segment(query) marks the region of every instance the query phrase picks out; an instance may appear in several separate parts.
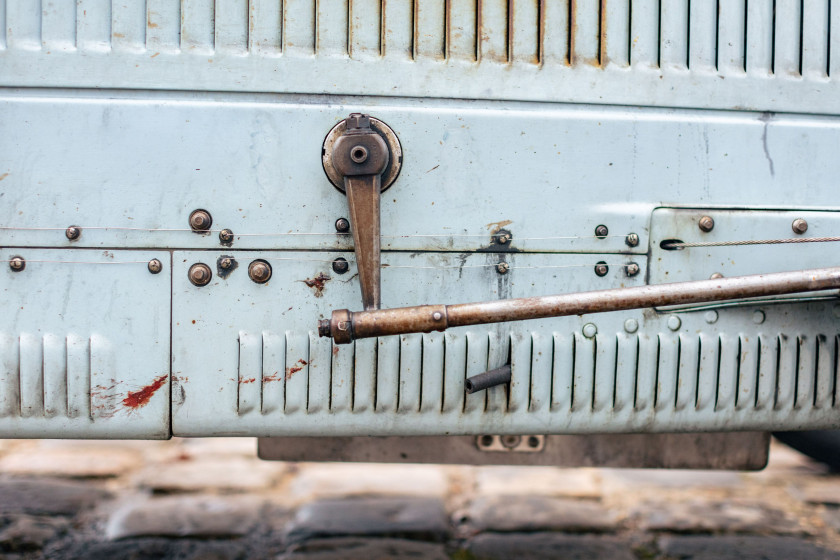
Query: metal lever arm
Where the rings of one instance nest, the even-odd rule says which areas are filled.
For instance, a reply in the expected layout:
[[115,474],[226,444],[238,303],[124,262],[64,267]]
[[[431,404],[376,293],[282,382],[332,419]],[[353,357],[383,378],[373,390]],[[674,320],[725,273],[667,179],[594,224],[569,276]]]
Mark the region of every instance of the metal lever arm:
[[369,116],[355,113],[346,119],[346,131],[336,142],[333,153],[333,166],[344,178],[345,191],[347,196],[354,239],[354,245],[361,287],[364,310],[379,309],[381,301],[380,256],[380,203],[381,177],[389,162],[389,150],[383,139],[371,129]]
[[339,344],[348,343],[355,339],[421,332],[442,331],[450,327],[574,315],[683,304],[689,304],[778,295],[840,288],[840,267],[707,280],[537,297],[452,305],[430,305],[382,310],[357,312],[346,310],[333,311],[331,319],[319,322],[320,336],[332,337]]

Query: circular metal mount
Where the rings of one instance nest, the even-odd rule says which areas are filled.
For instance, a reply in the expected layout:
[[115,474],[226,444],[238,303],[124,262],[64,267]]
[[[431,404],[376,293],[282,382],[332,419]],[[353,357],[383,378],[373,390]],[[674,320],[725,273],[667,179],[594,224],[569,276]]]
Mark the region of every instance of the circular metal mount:
[[[387,124],[376,118],[370,117],[371,128],[385,141],[390,155],[389,162],[382,174],[381,183],[381,193],[388,189],[396,180],[400,172],[402,164],[402,152],[400,143],[395,132]],[[332,155],[334,146],[339,137],[343,135],[346,129],[346,123],[343,119],[331,129],[324,140],[322,151],[322,163],[325,173],[332,184],[343,193],[345,191],[344,178],[334,167],[332,163]]]

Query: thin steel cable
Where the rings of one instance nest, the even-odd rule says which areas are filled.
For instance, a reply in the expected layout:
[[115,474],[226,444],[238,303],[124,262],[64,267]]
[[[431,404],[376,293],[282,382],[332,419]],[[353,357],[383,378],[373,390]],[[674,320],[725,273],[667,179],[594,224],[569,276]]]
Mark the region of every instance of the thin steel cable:
[[798,238],[755,240],[724,241],[712,242],[694,242],[690,243],[680,242],[662,242],[662,248],[668,250],[677,250],[687,248],[718,247],[757,245],[790,244],[836,242],[840,241],[840,237],[815,237],[813,238]]

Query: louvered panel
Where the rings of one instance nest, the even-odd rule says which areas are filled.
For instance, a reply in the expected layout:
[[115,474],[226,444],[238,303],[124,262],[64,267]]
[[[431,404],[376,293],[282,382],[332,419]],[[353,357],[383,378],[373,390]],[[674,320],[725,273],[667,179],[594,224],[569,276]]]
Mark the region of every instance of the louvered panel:
[[700,353],[697,377],[697,389],[695,405],[696,410],[701,411],[711,410],[715,407],[716,392],[720,359],[720,341],[718,337],[702,333],[699,336]]
[[621,67],[629,66],[630,60],[630,2],[609,2],[603,5],[602,22],[603,27],[601,37],[603,42],[602,51],[605,60],[601,61],[606,65],[615,65]]
[[380,412],[392,412],[396,410],[398,402],[399,374],[399,363],[400,337],[386,337],[378,339],[376,382],[376,390],[375,411]]
[[308,333],[295,331],[286,331],[285,336],[285,413],[292,413],[306,409],[307,402],[310,354],[309,353],[309,338]]
[[717,392],[715,406],[715,411],[724,410],[729,410],[734,409],[740,352],[740,337],[729,334],[721,334],[720,339],[720,345],[719,366],[717,380]]
[[[348,32],[350,28],[348,20],[349,13],[347,0],[318,0],[317,5],[317,52],[326,56],[339,55],[347,55],[349,42]],[[357,18],[362,16],[354,12],[352,17]]]
[[354,346],[342,346],[334,345],[331,350],[331,367],[329,405],[331,411],[340,412],[352,410],[354,386]]
[[[489,339],[486,332],[468,331],[466,335],[466,361],[465,378],[470,377],[487,371],[489,347]],[[512,374],[511,389],[511,407],[527,406],[528,377],[530,357],[529,352],[526,363],[524,357],[520,360],[519,375]],[[485,411],[486,395],[483,391],[464,395],[462,387],[462,393],[464,400],[464,406],[463,410],[465,414]],[[520,336],[512,341],[512,354],[516,356],[516,348],[524,348],[527,343]],[[517,362],[513,361],[511,366],[516,368]]]
[[[631,3],[631,43],[630,56],[631,64],[649,67],[659,67],[659,54],[660,40],[659,33],[660,11],[660,0],[636,0]],[[670,30],[674,33],[679,33],[679,30]],[[663,23],[672,23],[668,21]]]
[[112,49],[118,52],[122,51],[129,52],[140,52],[145,50],[146,36],[146,0],[112,0],[112,8],[111,41]]
[[538,0],[510,0],[509,12],[512,16],[511,39],[512,60],[516,63],[529,64],[538,64],[541,59],[542,22],[540,13],[542,2]]
[[759,362],[759,339],[755,336],[750,337],[745,335],[740,337],[740,355],[736,396],[735,404],[737,409],[753,408],[756,404],[757,396],[757,377]]
[[[112,15],[111,8],[111,0],[77,0],[76,4],[77,40],[77,46],[83,50],[97,50],[104,51],[110,48]],[[175,24],[180,26],[180,17]]]
[[283,16],[283,31],[284,51],[291,54],[306,55],[311,55],[315,53],[316,36],[315,19],[315,0],[282,0]]
[[836,352],[835,337],[830,338],[824,335],[820,334],[817,338],[815,377],[816,377],[813,405],[818,408],[822,408],[831,407],[834,401],[836,361]]
[[480,21],[479,46],[481,59],[491,61],[504,63],[509,61],[511,31],[509,17],[509,0],[483,0],[480,4]]
[[781,410],[789,409],[793,407],[797,381],[798,359],[798,346],[799,342],[797,337],[784,334],[780,334],[777,339],[778,366],[777,375],[778,378],[775,405],[774,409]]
[[409,0],[383,2],[383,20],[381,24],[383,28],[383,40],[382,49],[383,53],[389,60],[400,61],[409,61],[414,55],[414,35],[415,29],[414,25],[413,10],[414,2]]
[[[487,367],[488,371],[501,367],[509,363],[510,357],[510,330],[505,326],[501,326],[500,330],[489,333],[488,348],[488,362]],[[502,411],[506,411],[508,397],[506,385],[488,388],[485,410],[489,412]]]
[[688,52],[689,4],[688,0],[661,0],[660,26],[661,31],[659,60],[661,68],[686,69],[688,62]]
[[20,414],[20,391],[19,360],[19,339],[4,333],[0,333],[0,397],[0,418]]
[[828,72],[830,77],[840,77],[840,10],[833,2],[830,6],[830,15],[829,30],[830,34],[829,41],[829,67]]
[[332,370],[332,347],[330,339],[319,337],[317,333],[309,332],[309,352],[306,403],[307,413],[316,413],[323,410],[328,412],[330,403]]
[[181,48],[188,51],[211,53],[215,48],[215,9],[214,0],[181,0]]
[[91,350],[90,339],[70,333],[67,337],[67,393],[68,415],[72,418],[89,418],[91,413],[91,383],[90,370],[91,358],[90,354]]
[[680,410],[695,406],[697,399],[697,387],[700,353],[699,337],[681,333],[679,337],[679,360],[677,378],[675,409]]
[[672,334],[660,334],[659,341],[658,368],[656,374],[656,381],[654,407],[655,411],[671,410],[674,406],[676,395],[676,387],[679,364],[679,337]]
[[828,73],[829,42],[830,38],[829,27],[829,0],[803,0],[802,38],[802,74],[806,77],[821,79],[826,77]]
[[0,0],[0,50],[4,50],[7,46],[7,32],[6,11],[7,13],[6,4],[6,0]]
[[6,0],[5,10],[6,24],[6,39],[8,47],[14,49],[41,49],[41,8],[42,0],[12,1]]
[[237,381],[238,385],[237,406],[237,411],[240,415],[255,411],[259,411],[261,407],[261,394],[263,390],[262,367],[263,362],[262,347],[262,337],[256,334],[243,331],[239,333],[239,357]]
[[354,388],[353,411],[359,413],[374,409],[376,394],[376,374],[378,342],[374,339],[366,339],[354,342],[354,371],[353,382]]
[[444,359],[444,402],[441,412],[446,413],[454,413],[462,410],[464,399],[466,372],[467,340],[466,336],[458,336],[452,333],[444,333],[445,346]]
[[375,57],[381,55],[381,48],[382,30],[381,26],[382,18],[382,2],[378,0],[348,0],[350,8],[350,51],[353,58]]
[[275,56],[282,51],[282,24],[283,20],[282,9],[282,0],[249,0],[250,11],[249,24],[249,51],[256,55]]
[[41,337],[28,333],[22,333],[19,339],[19,367],[20,398],[19,405],[21,417],[43,416],[44,412],[43,386],[43,372],[42,368],[43,360]]
[[611,409],[614,401],[614,397],[617,350],[615,337],[607,334],[600,334],[595,337],[596,351],[594,377],[594,391],[592,401],[592,411],[598,412]]
[[423,0],[414,2],[412,16],[414,24],[414,58],[444,59],[446,53],[445,0]]
[[[543,15],[543,24],[541,29],[543,33],[542,44],[542,59],[543,63],[553,66],[569,64],[570,20],[569,0],[558,0],[542,3]],[[463,2],[469,0],[457,0]]]
[[267,332],[262,332],[262,365],[261,369],[262,385],[261,411],[264,415],[284,411],[286,374],[285,369],[286,358],[285,351],[286,339],[282,334]]
[[744,1],[724,1],[718,3],[719,9],[718,34],[718,70],[723,74],[740,74],[745,71],[746,51],[746,7]]
[[443,405],[444,377],[442,373],[444,369],[444,337],[442,333],[431,333],[422,335],[422,349],[421,360],[422,364],[421,401],[420,411],[428,413],[441,411]]
[[572,4],[571,39],[570,43],[571,47],[570,60],[573,65],[584,64],[596,66],[600,64],[600,50],[601,28],[600,12],[601,6],[600,0],[575,0]]
[[659,366],[659,337],[642,334],[639,338],[639,345],[637,381],[635,400],[635,410],[640,411],[652,410],[656,401],[656,385]]
[[571,407],[571,402],[574,368],[574,337],[554,332],[553,337],[552,398],[551,409],[555,411],[559,410],[568,411]]
[[761,334],[757,337],[759,345],[758,382],[757,396],[755,405],[758,410],[773,407],[776,393],[778,370],[777,354],[776,350],[777,346],[777,340],[764,334]]
[[179,50],[181,41],[180,34],[181,15],[180,10],[180,2],[173,2],[169,0],[146,0],[147,19],[146,42],[146,48],[151,51],[161,52],[159,51],[174,52]]
[[593,401],[594,383],[593,373],[595,365],[595,357],[596,351],[594,339],[585,337],[578,333],[574,333],[575,341],[574,373],[572,393],[572,412],[584,410],[591,410]]
[[44,411],[46,417],[67,416],[67,383],[66,342],[64,338],[48,333],[43,336],[43,373],[44,395]]
[[802,24],[802,5],[801,0],[776,0],[775,34],[774,45],[774,74],[786,76],[798,76],[800,72],[801,34]]
[[399,336],[400,342],[399,367],[398,403],[397,408],[398,412],[416,411],[420,410],[420,404],[423,372],[422,365],[422,335],[417,334]]
[[531,336],[532,347],[531,352],[530,378],[528,411],[532,413],[541,413],[549,410],[551,402],[552,386],[551,388],[553,360],[552,351],[553,337],[535,331]]
[[42,17],[42,43],[45,49],[76,49],[76,0],[49,0],[43,4]]
[[248,0],[215,0],[215,9],[214,26],[215,36],[214,40],[216,52],[243,53],[248,50],[249,11]]
[[709,1],[696,1],[690,3],[689,16],[689,34],[690,38],[689,49],[689,68],[693,70],[703,70],[716,69],[717,55],[717,39],[718,29],[717,6],[715,2]]
[[614,411],[622,411],[633,408],[637,381],[638,353],[638,337],[634,334],[619,333],[617,341],[617,357],[615,379]]
[[774,0],[749,0],[747,4],[747,34],[746,67],[747,72],[759,75],[767,75],[772,73],[773,69],[774,7]]
[[801,409],[813,404],[814,396],[816,387],[817,345],[817,339],[804,335],[800,335],[797,341],[798,347],[795,394],[794,401],[794,408]]

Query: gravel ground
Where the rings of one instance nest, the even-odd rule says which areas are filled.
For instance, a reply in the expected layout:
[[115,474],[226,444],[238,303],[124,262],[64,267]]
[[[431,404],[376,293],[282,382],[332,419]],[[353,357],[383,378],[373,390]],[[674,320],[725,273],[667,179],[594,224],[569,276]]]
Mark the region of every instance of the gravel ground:
[[796,452],[774,443],[768,468],[759,473],[416,465],[282,463],[257,460],[255,439],[174,439],[166,442],[17,440],[0,440],[0,559],[263,559],[510,559],[721,560],[736,559],[793,560],[840,559],[840,479]]

